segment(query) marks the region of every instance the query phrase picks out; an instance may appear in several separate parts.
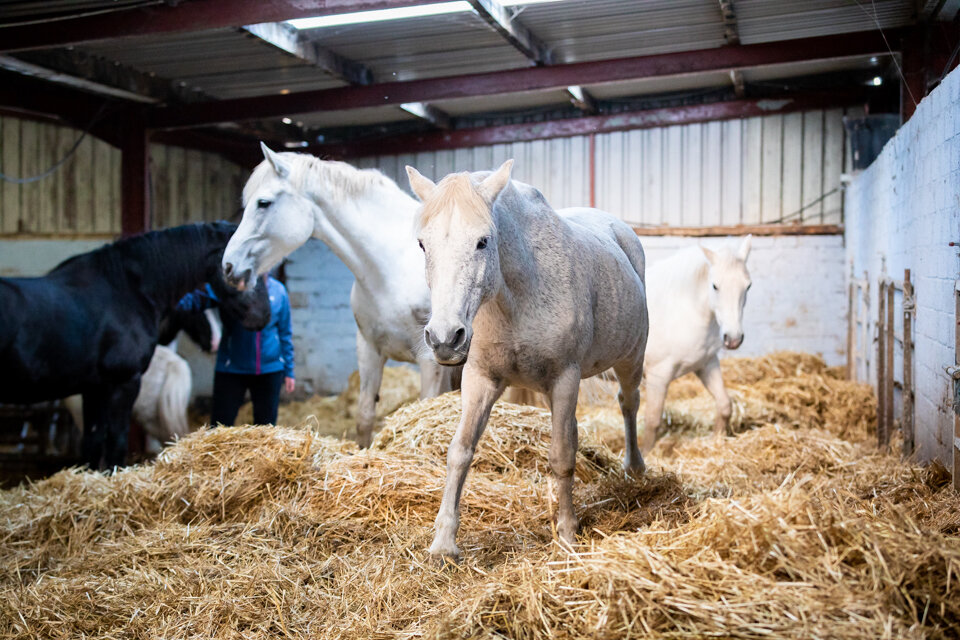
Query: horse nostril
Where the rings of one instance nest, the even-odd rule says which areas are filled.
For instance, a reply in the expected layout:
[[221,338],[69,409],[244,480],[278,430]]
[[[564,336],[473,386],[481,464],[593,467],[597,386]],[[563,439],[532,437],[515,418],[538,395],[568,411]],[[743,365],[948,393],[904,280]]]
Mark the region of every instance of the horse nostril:
[[451,347],[455,348],[459,346],[463,343],[465,336],[465,328],[461,327],[455,332]]
[[427,345],[431,347],[435,347],[436,343],[433,338],[432,332],[428,328],[424,330],[424,338]]
[[232,263],[225,263],[223,267],[224,274],[227,276],[231,275],[234,267]]

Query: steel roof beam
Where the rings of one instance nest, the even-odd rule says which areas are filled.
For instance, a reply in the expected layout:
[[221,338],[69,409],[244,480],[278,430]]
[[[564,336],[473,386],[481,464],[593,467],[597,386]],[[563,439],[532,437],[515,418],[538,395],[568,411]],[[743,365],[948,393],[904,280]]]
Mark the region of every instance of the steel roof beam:
[[363,65],[343,57],[336,53],[302,37],[298,31],[289,25],[282,23],[262,23],[244,26],[243,30],[274,48],[319,68],[325,72],[352,85],[366,85],[371,83],[373,78],[371,71]]
[[[234,121],[273,117],[299,113],[345,110],[366,107],[555,89],[576,85],[600,84],[641,78],[677,75],[709,71],[726,71],[757,66],[861,55],[886,54],[888,49],[882,33],[871,31],[761,44],[727,46],[711,49],[510,70],[453,77],[445,77],[318,90],[287,94],[241,98],[181,106],[177,108],[154,108],[149,125],[155,128],[185,128]],[[891,43],[899,42],[899,32],[892,31],[886,34]]]
[[475,11],[492,29],[498,33],[511,45],[536,65],[547,65],[552,63],[552,57],[549,48],[532,33],[505,7],[496,0],[469,0]]
[[44,20],[36,24],[4,26],[0,22],[0,51],[11,51],[50,48],[111,38],[190,32],[271,22],[280,22],[291,19],[412,6],[431,3],[437,0],[232,0],[228,3],[211,0],[195,0],[118,11],[107,14],[68,19]]

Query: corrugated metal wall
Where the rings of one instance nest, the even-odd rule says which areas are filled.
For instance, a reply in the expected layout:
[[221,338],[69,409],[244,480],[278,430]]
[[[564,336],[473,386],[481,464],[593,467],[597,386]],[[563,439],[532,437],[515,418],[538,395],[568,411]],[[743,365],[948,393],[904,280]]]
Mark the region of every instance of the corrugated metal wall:
[[516,160],[512,177],[536,186],[542,190],[554,207],[580,206],[589,202],[589,139],[585,136],[480,147],[455,150],[360,158],[350,162],[362,168],[378,168],[405,189],[410,190],[404,167],[408,164],[414,166],[427,177],[438,179],[453,171],[471,171],[493,169],[510,157]]
[[[771,223],[781,221],[809,224],[833,224],[842,222],[841,174],[848,162],[842,108],[725,121],[602,134],[595,137],[595,205],[637,225],[704,226]],[[438,178],[452,171],[492,169],[509,157],[517,159],[513,177],[539,187],[555,208],[590,204],[589,170],[591,153],[588,136],[499,145],[458,150],[362,158],[356,161],[357,166],[379,168],[406,189],[405,164],[411,164],[427,176]],[[850,115],[863,114],[861,109],[847,110]]]
[[[0,236],[31,235],[51,236],[114,235],[120,232],[121,191],[120,186],[120,151],[92,136],[87,136],[70,159],[52,175],[39,181],[22,185],[0,180]],[[239,209],[240,193],[248,172],[216,155],[161,145],[151,145],[152,167],[152,210],[155,229],[193,221],[229,218]],[[45,171],[66,155],[81,133],[77,129],[4,116],[0,121],[0,172],[15,177],[33,176]]]

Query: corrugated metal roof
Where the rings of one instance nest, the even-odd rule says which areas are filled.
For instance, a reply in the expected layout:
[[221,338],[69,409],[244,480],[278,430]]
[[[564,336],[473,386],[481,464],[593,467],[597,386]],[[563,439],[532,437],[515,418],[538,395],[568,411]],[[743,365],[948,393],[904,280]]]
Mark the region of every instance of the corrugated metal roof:
[[120,11],[135,7],[162,3],[158,0],[0,0],[0,22],[16,22],[24,18],[38,19],[46,17],[94,12]]
[[517,18],[542,40],[550,45],[558,62],[573,62],[715,47],[725,44],[718,0],[649,0],[637,1],[607,0],[571,1],[519,7]]
[[915,13],[915,3],[902,0],[806,0],[799,2],[792,0],[737,0],[735,4],[741,43],[748,44],[836,34],[880,28],[887,29],[911,24]]
[[346,58],[362,63],[372,70],[376,81],[385,82],[490,71],[528,66],[530,62],[506,42],[473,12],[325,28],[306,32],[310,39]]
[[396,106],[374,107],[341,111],[331,111],[308,114],[300,114],[294,117],[296,121],[309,128],[328,128],[377,124],[416,120],[417,118]]
[[182,34],[141,37],[94,43],[81,47],[86,51],[157,76],[181,82],[217,98],[228,98],[278,93],[282,90],[299,91],[337,87],[344,83],[305,61],[283,52],[248,34],[232,29]]

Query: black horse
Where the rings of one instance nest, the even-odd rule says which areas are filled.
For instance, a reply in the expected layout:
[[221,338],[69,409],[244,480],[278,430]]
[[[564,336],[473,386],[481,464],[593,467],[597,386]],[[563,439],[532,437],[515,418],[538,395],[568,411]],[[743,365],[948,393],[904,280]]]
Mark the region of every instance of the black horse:
[[[25,404],[83,394],[84,415],[83,460],[93,469],[124,464],[132,405],[139,391],[140,375],[146,370],[157,343],[160,321],[174,312],[178,300],[207,281],[224,287],[219,266],[222,253],[236,227],[226,222],[188,225],[129,238],[64,261],[44,277],[0,279],[0,403]],[[237,297],[240,307],[250,311],[248,329],[260,330],[269,319],[269,304],[265,290]]]

